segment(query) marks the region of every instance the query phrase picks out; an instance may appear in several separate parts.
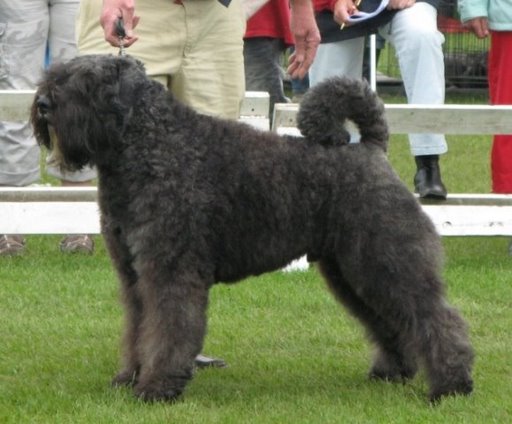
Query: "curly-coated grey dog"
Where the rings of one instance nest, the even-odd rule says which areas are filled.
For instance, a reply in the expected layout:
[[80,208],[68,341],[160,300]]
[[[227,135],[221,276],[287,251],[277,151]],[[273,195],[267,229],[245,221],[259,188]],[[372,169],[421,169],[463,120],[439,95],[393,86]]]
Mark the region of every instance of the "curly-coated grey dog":
[[[134,386],[135,394],[145,400],[172,400],[179,396],[192,376],[195,356],[201,351],[205,330],[209,287],[218,282],[233,282],[282,267],[293,259],[307,254],[310,260],[316,261],[332,292],[365,326],[378,351],[369,374],[372,378],[401,381],[415,376],[419,364],[424,365],[430,384],[430,398],[435,401],[444,395],[471,393],[472,387],[471,371],[473,355],[463,318],[445,301],[440,273],[441,259],[440,240],[431,221],[389,165],[385,153],[388,135],[383,105],[365,83],[344,79],[332,79],[312,89],[303,100],[297,123],[305,138],[282,137],[236,122],[201,115],[174,99],[162,86],[148,78],[141,63],[129,57],[85,56],[51,67],[40,84],[32,109],[32,120],[38,141],[56,152],[63,166],[76,170],[87,164],[96,166],[99,174],[99,201],[102,217],[102,231],[121,282],[126,312],[124,366],[113,382]],[[346,144],[345,118],[353,120],[361,131],[361,144]]]

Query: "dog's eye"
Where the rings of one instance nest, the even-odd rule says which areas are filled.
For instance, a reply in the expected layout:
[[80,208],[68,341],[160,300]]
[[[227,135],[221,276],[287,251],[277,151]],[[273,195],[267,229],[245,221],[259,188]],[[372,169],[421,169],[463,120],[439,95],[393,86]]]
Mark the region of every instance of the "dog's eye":
[[38,110],[41,115],[48,113],[51,107],[51,103],[48,97],[44,95],[39,95],[36,101],[36,103]]

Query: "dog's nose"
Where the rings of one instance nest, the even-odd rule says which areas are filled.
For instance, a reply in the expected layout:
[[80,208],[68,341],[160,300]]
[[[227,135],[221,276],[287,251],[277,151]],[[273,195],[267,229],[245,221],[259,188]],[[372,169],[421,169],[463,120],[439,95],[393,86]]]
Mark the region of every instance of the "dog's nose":
[[43,116],[49,112],[51,104],[49,98],[45,95],[38,95],[37,99],[36,100],[36,105],[40,114]]

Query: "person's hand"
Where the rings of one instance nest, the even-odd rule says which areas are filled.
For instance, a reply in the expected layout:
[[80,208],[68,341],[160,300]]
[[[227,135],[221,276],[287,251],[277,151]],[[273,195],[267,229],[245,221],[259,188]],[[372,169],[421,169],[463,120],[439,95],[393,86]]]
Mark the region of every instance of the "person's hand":
[[[334,19],[342,28],[346,25],[350,25],[349,18],[353,15],[359,13],[358,7],[361,1],[359,0],[338,0],[335,4],[333,11]],[[400,10],[408,8],[415,4],[416,0],[390,0],[386,8],[390,10]]]
[[333,16],[335,21],[343,28],[346,24],[350,25],[348,21],[349,17],[358,12],[357,5],[358,4],[357,0],[338,0],[335,4],[333,11]]
[[313,62],[320,40],[320,34],[315,20],[313,8],[310,0],[292,0],[291,24],[291,28],[295,41],[295,51],[290,57],[287,71],[291,78],[298,79],[304,78]]
[[464,27],[468,28],[471,31],[479,38],[486,38],[489,34],[488,19],[485,17],[478,17],[473,19],[469,20],[464,23]]
[[113,46],[118,47],[120,46],[120,42],[119,37],[116,31],[116,22],[118,19],[122,19],[126,35],[123,39],[123,46],[128,47],[134,43],[139,38],[134,35],[133,30],[139,22],[139,17],[134,15],[135,5],[135,0],[104,0],[103,5],[100,22],[104,30],[105,40]]

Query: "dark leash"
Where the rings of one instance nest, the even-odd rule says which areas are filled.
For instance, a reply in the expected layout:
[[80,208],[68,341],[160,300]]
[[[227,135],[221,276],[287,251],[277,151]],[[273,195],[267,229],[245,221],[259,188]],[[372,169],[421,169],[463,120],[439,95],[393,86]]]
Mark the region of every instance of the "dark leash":
[[124,26],[123,20],[122,18],[118,18],[115,23],[115,30],[119,40],[119,56],[126,56],[126,54],[124,44],[124,40],[126,36],[126,32]]

